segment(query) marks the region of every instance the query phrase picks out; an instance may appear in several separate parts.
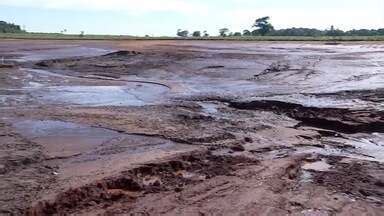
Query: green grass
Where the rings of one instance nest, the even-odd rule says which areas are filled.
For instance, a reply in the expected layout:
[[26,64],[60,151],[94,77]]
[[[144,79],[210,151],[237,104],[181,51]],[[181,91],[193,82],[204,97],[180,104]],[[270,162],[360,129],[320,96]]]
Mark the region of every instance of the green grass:
[[219,40],[242,41],[384,41],[384,36],[345,36],[333,38],[334,37],[316,37],[294,36],[260,36],[238,37],[206,37],[196,38],[190,37],[186,38],[172,37],[140,37],[121,35],[122,36],[114,35],[85,35],[81,38],[80,35],[76,35],[53,33],[0,33],[0,39],[24,39],[57,40]]

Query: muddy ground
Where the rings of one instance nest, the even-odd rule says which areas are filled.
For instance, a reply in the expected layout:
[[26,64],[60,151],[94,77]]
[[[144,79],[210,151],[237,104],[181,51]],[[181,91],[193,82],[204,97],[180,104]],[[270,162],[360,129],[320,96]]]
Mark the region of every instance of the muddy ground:
[[383,215],[384,208],[384,44],[372,43],[329,45],[309,43],[154,41],[142,41],[102,42],[1,40],[0,45],[0,215],[293,215]]

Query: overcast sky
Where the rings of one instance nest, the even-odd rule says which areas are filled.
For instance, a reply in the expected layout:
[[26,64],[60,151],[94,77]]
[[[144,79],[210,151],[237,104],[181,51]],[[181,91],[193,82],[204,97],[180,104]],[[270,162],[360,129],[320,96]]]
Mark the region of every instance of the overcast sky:
[[272,24],[277,28],[298,27],[312,27],[322,29],[329,28],[332,24],[337,28],[345,30],[356,28],[384,28],[384,0],[244,0],[0,0],[0,20],[12,22],[26,27],[27,31],[40,32],[58,32],[63,29],[67,29],[69,33],[78,33],[82,30],[90,34],[117,34],[140,35],[174,35],[178,28],[191,30],[206,30],[213,35],[217,34],[219,28],[227,27],[232,31],[239,31],[250,28],[255,19],[262,16],[270,16]]

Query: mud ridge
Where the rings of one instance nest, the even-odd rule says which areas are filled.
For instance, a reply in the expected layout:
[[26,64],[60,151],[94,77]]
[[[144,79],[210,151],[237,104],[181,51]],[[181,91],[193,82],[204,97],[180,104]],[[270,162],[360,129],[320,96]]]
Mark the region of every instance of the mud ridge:
[[[49,67],[59,63],[72,63],[79,62],[84,60],[88,60],[93,59],[98,57],[71,57],[69,58],[65,58],[53,59],[38,61],[35,65],[42,67]],[[99,58],[101,57],[108,58],[113,58],[126,57],[135,56],[141,54],[143,54],[142,53],[135,51],[130,51],[123,50],[119,51],[113,52],[100,56]],[[95,66],[101,67],[105,67],[107,66],[101,65],[96,65]]]
[[361,132],[384,132],[384,113],[380,111],[360,110],[354,110],[338,108],[328,108],[308,107],[298,104],[286,102],[270,100],[256,100],[258,101],[242,102],[230,102],[230,107],[238,109],[249,110],[256,110],[271,111],[280,114],[284,114],[302,122],[297,126],[304,126],[302,125],[310,126],[351,134]]
[[104,55],[102,56],[111,57],[118,57],[136,55],[142,54],[141,52],[133,51],[121,50],[119,51],[118,51],[110,53]]
[[41,201],[26,211],[26,215],[36,216],[39,215],[48,215],[57,214],[62,215],[69,214],[90,208],[100,207],[105,208],[112,205],[115,202],[132,202],[138,197],[149,193],[153,193],[161,191],[170,191],[181,192],[186,185],[194,184],[219,175],[228,175],[244,166],[252,164],[258,164],[257,160],[239,156],[217,156],[213,155],[208,151],[204,152],[195,152],[191,154],[179,156],[171,160],[159,163],[153,163],[145,164],[131,170],[122,172],[119,176],[109,177],[81,187],[70,189],[57,195],[54,200],[49,200]]
[[345,91],[341,91],[333,93],[324,93],[312,94],[319,97],[333,97],[347,99],[360,99],[366,101],[376,102],[380,102],[384,101],[384,91],[383,87],[378,89],[368,90],[357,90]]
[[13,64],[3,63],[0,63],[0,68],[12,68],[17,67]]

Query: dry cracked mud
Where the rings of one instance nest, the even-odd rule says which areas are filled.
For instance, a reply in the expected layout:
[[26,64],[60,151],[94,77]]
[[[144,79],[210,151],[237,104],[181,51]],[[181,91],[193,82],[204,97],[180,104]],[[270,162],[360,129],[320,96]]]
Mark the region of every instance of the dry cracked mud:
[[0,44],[0,56],[5,59],[0,66],[0,215],[7,215],[382,215],[384,207],[384,43],[346,43],[335,45],[315,43],[196,41],[76,41],[2,40]]

